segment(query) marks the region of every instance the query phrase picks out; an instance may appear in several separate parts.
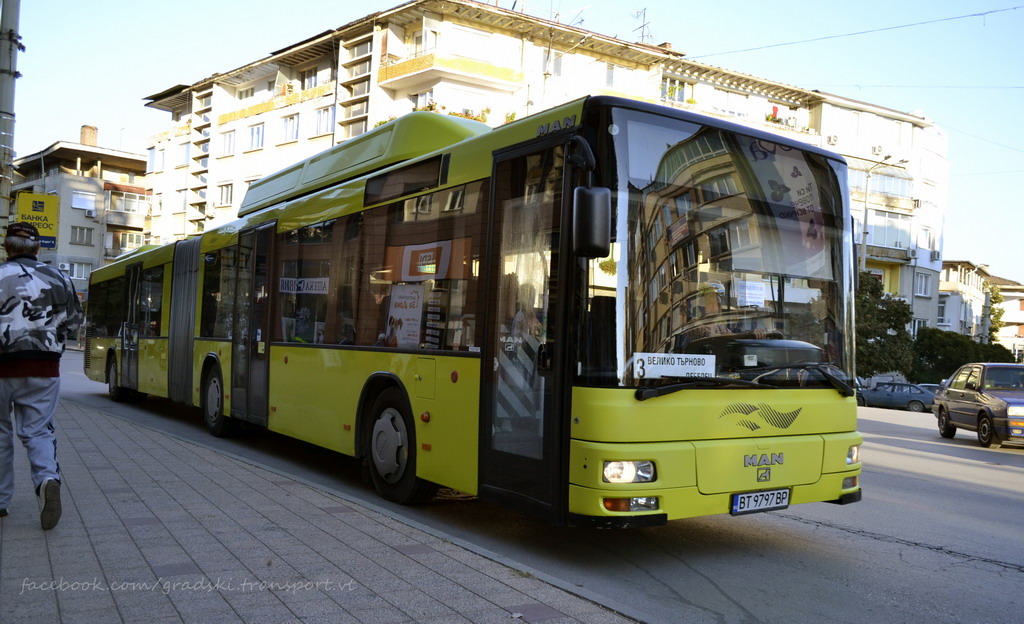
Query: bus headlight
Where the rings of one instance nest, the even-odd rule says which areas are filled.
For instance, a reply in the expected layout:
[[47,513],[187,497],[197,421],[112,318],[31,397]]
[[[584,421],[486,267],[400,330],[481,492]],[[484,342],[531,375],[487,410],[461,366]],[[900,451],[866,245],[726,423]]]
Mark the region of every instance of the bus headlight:
[[849,465],[855,464],[860,462],[859,454],[860,452],[860,445],[854,445],[849,447],[848,454],[846,460],[846,464]]
[[605,461],[603,469],[603,481],[610,483],[638,483],[654,481],[656,474],[654,462],[647,460],[640,461]]

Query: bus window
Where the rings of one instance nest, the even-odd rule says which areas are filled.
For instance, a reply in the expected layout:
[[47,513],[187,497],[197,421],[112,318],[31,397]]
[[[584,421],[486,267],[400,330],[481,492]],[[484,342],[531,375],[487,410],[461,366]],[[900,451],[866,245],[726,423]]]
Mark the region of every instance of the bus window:
[[232,330],[232,314],[236,283],[237,267],[236,263],[237,249],[232,246],[204,254],[203,259],[204,272],[202,294],[202,308],[199,335],[210,338],[230,339]]
[[476,335],[477,283],[480,252],[483,244],[482,223],[486,189],[482,181],[404,200],[365,212],[364,231],[375,233],[365,239],[363,256],[367,261],[362,273],[359,311],[372,314],[356,319],[357,335],[371,339],[368,344],[406,349],[477,350],[480,343]]
[[164,266],[158,266],[143,271],[139,306],[140,310],[140,336],[145,337],[156,337],[162,335],[161,327],[164,272]]

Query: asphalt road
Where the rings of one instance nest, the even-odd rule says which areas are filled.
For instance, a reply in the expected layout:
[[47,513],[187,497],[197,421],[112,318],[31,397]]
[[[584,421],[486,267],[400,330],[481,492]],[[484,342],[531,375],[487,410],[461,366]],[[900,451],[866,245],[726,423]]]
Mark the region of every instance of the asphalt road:
[[865,435],[864,501],[851,505],[810,504],[781,511],[740,517],[720,516],[673,522],[664,527],[619,531],[556,528],[467,497],[451,494],[422,507],[399,507],[380,500],[362,480],[356,463],[344,457],[267,433],[250,433],[227,441],[207,435],[196,411],[153,398],[138,404],[114,404],[105,397],[105,386],[86,380],[81,373],[81,354],[69,351],[64,360],[63,397],[274,468],[437,532],[645,622],[837,622],[1020,623],[1024,614],[1024,448],[981,449],[972,434],[961,431],[953,441],[939,438],[933,415],[860,407],[860,429]]

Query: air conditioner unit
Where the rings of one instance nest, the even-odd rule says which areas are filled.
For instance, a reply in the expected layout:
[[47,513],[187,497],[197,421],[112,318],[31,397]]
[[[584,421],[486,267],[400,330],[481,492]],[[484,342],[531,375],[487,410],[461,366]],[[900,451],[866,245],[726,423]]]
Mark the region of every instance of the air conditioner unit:
[[938,250],[932,250],[931,253],[931,260],[933,261],[937,261],[941,259],[941,252]]
[[908,252],[908,258],[912,259],[916,259],[918,253],[916,248],[911,248],[907,250]]
[[85,212],[85,216],[88,218],[95,218],[96,214],[96,210],[94,209],[86,209]]
[[63,262],[58,264],[58,268],[63,271],[69,271],[70,269],[70,264],[68,263],[63,263]]
[[881,146],[873,146],[872,149],[872,154],[875,155],[881,155],[883,152],[883,147]]

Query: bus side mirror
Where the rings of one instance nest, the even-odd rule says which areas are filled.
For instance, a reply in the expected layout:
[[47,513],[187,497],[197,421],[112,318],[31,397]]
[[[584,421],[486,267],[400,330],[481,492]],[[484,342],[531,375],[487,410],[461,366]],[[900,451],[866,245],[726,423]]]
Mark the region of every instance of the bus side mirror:
[[576,187],[574,193],[573,251],[577,257],[588,258],[605,258],[610,254],[611,240],[610,232],[611,220],[611,190],[603,187]]

